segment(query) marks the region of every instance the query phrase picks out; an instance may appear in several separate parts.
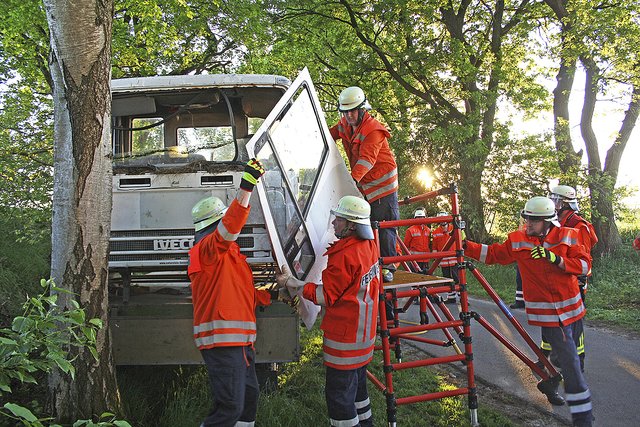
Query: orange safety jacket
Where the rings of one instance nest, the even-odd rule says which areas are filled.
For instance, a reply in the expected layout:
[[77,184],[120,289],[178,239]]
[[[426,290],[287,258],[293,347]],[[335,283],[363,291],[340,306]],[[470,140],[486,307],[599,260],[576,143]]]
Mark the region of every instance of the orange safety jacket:
[[[578,240],[578,234],[575,229],[562,227],[552,227],[547,235],[543,237],[528,236],[522,229],[509,234],[505,243],[488,245],[467,241],[465,255],[487,264],[500,264],[505,265],[516,262],[520,271],[526,312],[529,324],[547,327],[556,327],[570,324],[584,317],[586,311],[580,295],[577,275],[585,275],[591,267],[591,259]],[[533,259],[530,252],[532,248],[540,245],[562,257],[565,265],[565,271],[545,259]]]
[[202,350],[215,347],[252,345],[256,338],[256,322],[255,309],[257,305],[270,305],[270,296],[269,292],[256,290],[254,286],[252,272],[236,241],[249,215],[250,207],[244,207],[234,200],[214,231],[206,236],[190,250],[188,272],[191,283],[193,310],[194,339],[197,347]]
[[351,175],[356,182],[360,190],[370,203],[396,191],[398,187],[397,167],[395,159],[388,142],[390,135],[389,131],[378,121],[365,111],[361,123],[355,130],[349,125],[344,117],[329,130],[334,140],[341,139],[344,148],[350,164]]
[[[445,246],[452,234],[453,227],[450,223],[445,226],[439,226],[431,233],[432,239],[432,252],[444,251]],[[440,267],[450,267],[455,266],[457,262],[456,257],[444,257],[440,263]],[[446,250],[455,250],[455,245],[453,244]]]
[[339,370],[349,370],[358,368],[369,363],[373,356],[376,334],[379,292],[379,253],[375,240],[362,240],[353,235],[342,239],[331,245],[325,253],[328,257],[327,267],[322,272],[322,285],[308,283],[304,286],[303,293],[304,298],[325,307],[325,313],[320,327],[323,331],[324,364]]
[[584,246],[589,255],[591,250],[598,241],[593,225],[573,211],[569,210],[565,210],[560,214],[559,221],[562,227],[568,227],[578,229],[579,243],[584,245]]
[[431,230],[425,225],[419,225],[417,224],[410,227],[406,230],[404,241],[405,244],[412,254],[422,254],[430,252],[430,240]]

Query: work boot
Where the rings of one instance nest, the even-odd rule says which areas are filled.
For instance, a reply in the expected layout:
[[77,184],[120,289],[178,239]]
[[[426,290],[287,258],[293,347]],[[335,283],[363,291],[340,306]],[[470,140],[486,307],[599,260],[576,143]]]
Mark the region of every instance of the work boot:
[[525,308],[525,304],[524,301],[518,300],[517,299],[514,303],[509,306],[512,309],[520,309]]
[[547,399],[550,404],[554,406],[562,406],[565,404],[565,400],[556,390],[555,392],[546,394]]
[[387,269],[384,269],[382,270],[383,282],[388,283],[393,281],[394,275],[393,277],[393,272]]
[[558,376],[539,381],[537,384],[537,388],[546,396],[549,403],[555,406],[562,406],[565,404],[565,400],[557,391],[562,377],[558,375]]

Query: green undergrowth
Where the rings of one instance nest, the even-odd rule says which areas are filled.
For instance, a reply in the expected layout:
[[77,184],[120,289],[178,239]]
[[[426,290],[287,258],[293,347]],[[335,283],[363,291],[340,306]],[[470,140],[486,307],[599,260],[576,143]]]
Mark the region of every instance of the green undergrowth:
[[[166,426],[179,427],[197,426],[209,410],[210,399],[208,382],[205,367],[179,368],[157,368],[150,370],[129,367],[118,371],[122,396],[127,405],[128,419],[135,426]],[[284,365],[276,390],[261,393],[256,424],[262,427],[289,427],[329,425],[324,394],[325,371],[322,361],[322,342],[321,333],[317,328],[309,332],[302,332],[302,353],[300,361]],[[462,396],[408,405],[399,406],[397,412],[398,425],[411,426],[469,426],[469,413],[466,396]],[[444,376],[427,367],[393,373],[398,397],[448,390],[455,388]],[[387,425],[386,404],[385,395],[369,382],[369,392],[376,427]],[[514,426],[507,417],[482,404],[478,414],[483,426]],[[377,351],[370,369],[378,378],[382,378],[381,352]]]
[[27,295],[35,295],[39,290],[40,278],[49,277],[50,265],[49,259],[50,243],[48,239],[38,242],[31,242],[19,241],[14,231],[16,224],[4,218],[0,218],[0,317],[1,323],[6,325],[8,320],[20,313],[22,304]]

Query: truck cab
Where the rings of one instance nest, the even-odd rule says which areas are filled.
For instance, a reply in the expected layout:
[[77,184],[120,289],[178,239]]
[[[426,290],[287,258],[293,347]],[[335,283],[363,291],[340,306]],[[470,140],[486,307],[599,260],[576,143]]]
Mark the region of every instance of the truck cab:
[[[255,286],[272,287],[277,268],[286,264],[299,279],[318,282],[326,262],[322,254],[333,238],[328,210],[345,194],[358,194],[328,129],[308,72],[304,70],[293,83],[282,76],[232,74],[226,75],[163,76],[112,80],[113,198],[109,259],[109,278],[112,334],[115,362],[120,365],[197,364],[203,363],[192,339],[192,310],[187,270],[189,249],[193,246],[194,232],[190,210],[197,201],[210,195],[217,196],[229,205],[236,195],[244,165],[252,157],[258,157],[267,169],[250,201],[251,214],[237,241],[253,272]],[[275,301],[270,306],[257,309],[256,361],[271,365],[299,359],[299,317],[297,312],[286,304]]]

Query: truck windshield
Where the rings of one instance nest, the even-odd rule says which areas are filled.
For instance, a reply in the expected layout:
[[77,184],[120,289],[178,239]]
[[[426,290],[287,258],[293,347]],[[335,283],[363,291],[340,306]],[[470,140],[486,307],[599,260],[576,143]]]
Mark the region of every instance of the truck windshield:
[[201,160],[219,162],[231,161],[235,159],[236,151],[233,135],[233,130],[231,126],[203,126],[193,127],[187,126],[175,128],[177,145],[169,145],[165,143],[165,127],[161,118],[136,118],[131,121],[132,128],[131,137],[131,151],[120,153],[115,160],[125,160],[129,163],[134,162],[147,164],[178,163]]

